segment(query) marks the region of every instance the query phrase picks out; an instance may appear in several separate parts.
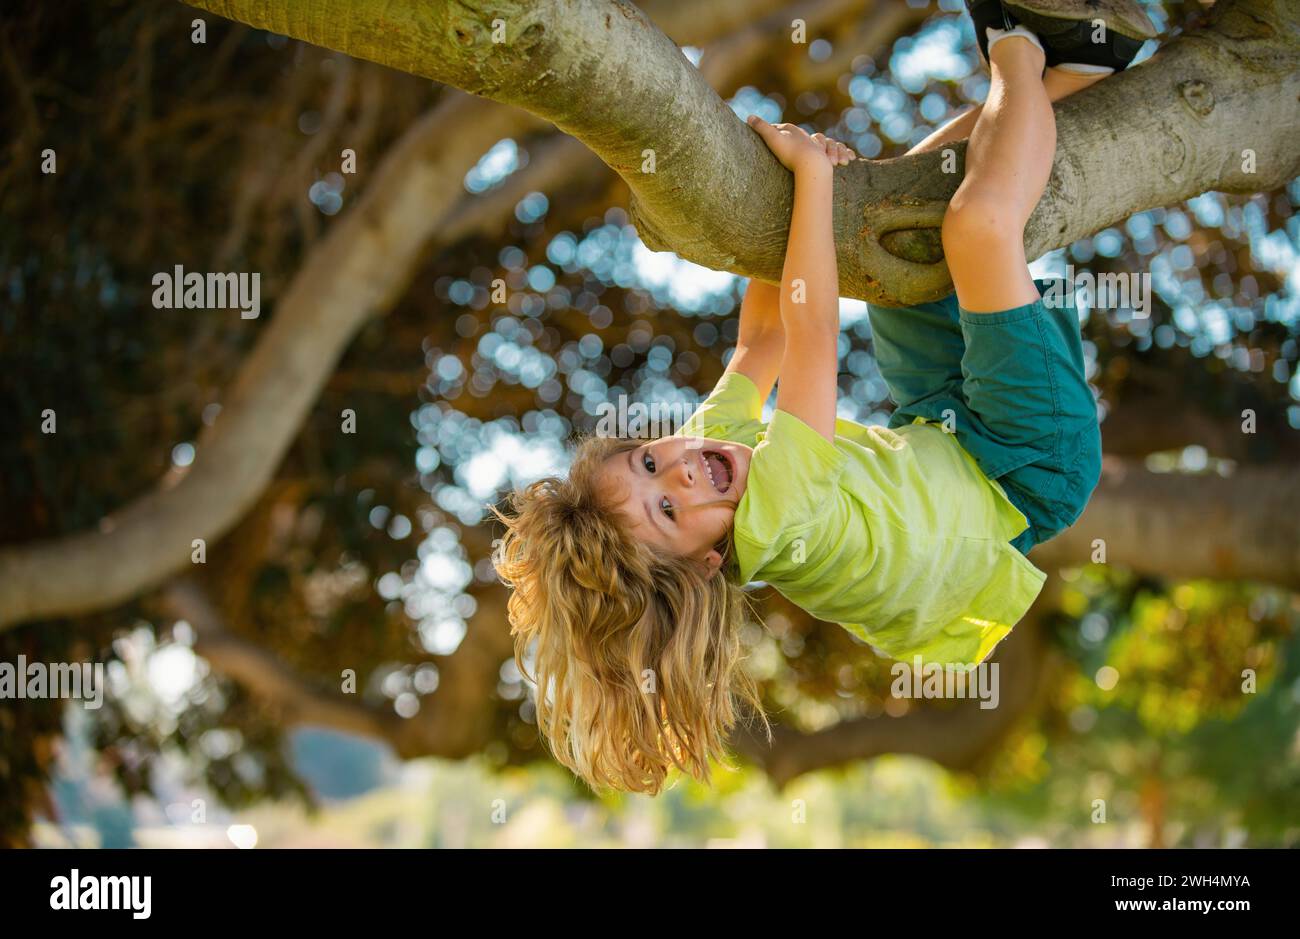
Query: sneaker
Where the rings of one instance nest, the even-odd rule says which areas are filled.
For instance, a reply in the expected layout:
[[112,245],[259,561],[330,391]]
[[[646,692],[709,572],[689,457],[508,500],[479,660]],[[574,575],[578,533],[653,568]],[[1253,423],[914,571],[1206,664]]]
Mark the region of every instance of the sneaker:
[[1000,0],[965,0],[965,5],[972,19],[980,55],[985,67],[989,67],[987,28],[1003,30],[1009,30],[1020,22]]
[[1137,0],[1006,0],[1004,5],[1008,14],[1038,36],[1045,48],[1048,66],[1079,64],[1102,67],[1120,71],[1128,67],[1145,41],[1157,37],[1157,31]]

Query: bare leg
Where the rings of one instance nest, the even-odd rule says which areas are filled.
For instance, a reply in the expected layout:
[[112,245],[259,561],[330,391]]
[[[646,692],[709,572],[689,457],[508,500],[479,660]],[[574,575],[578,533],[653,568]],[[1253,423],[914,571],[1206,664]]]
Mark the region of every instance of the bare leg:
[[[977,105],[954,118],[910,150],[909,154],[935,150],[950,142],[966,139],[970,136],[984,105]],[[1098,81],[1105,76],[1094,74],[1082,74],[1049,67],[1042,81],[1050,101],[1058,101]]]
[[961,307],[972,312],[997,312],[1033,302],[1040,297],[1028,270],[1023,247],[1023,227],[1040,199],[1049,177],[1056,147],[1055,117],[1042,77],[1044,54],[1031,42],[1015,35],[997,43],[991,50],[992,82],[987,100],[972,131],[967,148],[965,177],[949,204],[942,226],[943,248]]

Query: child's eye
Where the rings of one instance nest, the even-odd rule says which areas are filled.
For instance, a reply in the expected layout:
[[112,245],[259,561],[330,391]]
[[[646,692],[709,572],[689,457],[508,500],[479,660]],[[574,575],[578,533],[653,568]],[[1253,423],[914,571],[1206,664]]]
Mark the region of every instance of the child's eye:
[[649,473],[654,474],[656,467],[652,456],[647,452],[643,457],[643,465]]
[[672,504],[667,497],[661,498],[660,507],[666,516],[671,519],[674,517]]

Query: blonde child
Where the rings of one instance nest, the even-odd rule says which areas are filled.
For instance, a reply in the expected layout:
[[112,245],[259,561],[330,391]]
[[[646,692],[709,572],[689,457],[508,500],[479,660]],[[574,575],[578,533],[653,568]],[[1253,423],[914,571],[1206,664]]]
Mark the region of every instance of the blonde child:
[[[578,448],[568,478],[544,478],[516,495],[495,564],[512,592],[509,609],[520,669],[537,683],[538,725],[558,759],[593,786],[656,793],[674,766],[703,780],[744,710],[763,715],[754,684],[740,667],[746,583],[764,581],[818,619],[839,623],[890,657],[972,667],[982,661],[1025,613],[1045,579],[1024,554],[1075,521],[1099,479],[1100,445],[1095,402],[1087,385],[1075,312],[1046,306],[1023,256],[1023,228],[1046,186],[1055,148],[1053,101],[1127,65],[1137,46],[1072,67],[1047,69],[1042,39],[1016,23],[1014,8],[985,0],[972,11],[982,27],[981,50],[991,65],[991,87],[985,105],[936,133],[916,149],[931,149],[969,134],[965,176],[945,215],[941,234],[956,296],[907,309],[870,308],[876,356],[898,407],[887,429],[837,419],[838,282],[831,219],[832,170],[856,158],[844,145],[788,124],[749,123],[795,177],[795,196],[781,286],[752,281],[742,303],[737,346],[720,381],[679,434],[655,440],[589,439]],[[760,412],[779,376],[774,413],[765,425]],[[1082,0],[1078,18],[1095,16]]]

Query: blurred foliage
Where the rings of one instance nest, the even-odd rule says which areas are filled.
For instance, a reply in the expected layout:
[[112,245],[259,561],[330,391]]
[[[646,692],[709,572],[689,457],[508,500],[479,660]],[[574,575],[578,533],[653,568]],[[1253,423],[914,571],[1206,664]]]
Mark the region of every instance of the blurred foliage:
[[[305,253],[364,186],[385,151],[440,95],[429,83],[209,17],[207,45],[189,41],[194,10],[150,0],[55,4],[23,0],[7,7],[1,37],[12,106],[3,112],[0,215],[0,545],[83,530],[149,489],[218,414],[223,394]],[[612,400],[692,401],[715,382],[734,337],[743,282],[645,251],[625,219],[626,191],[610,175],[527,196],[503,226],[430,257],[397,307],[356,337],[262,499],[237,529],[211,548],[205,577],[229,626],[330,691],[345,667],[357,670],[365,700],[410,716],[436,691],[441,657],[452,654],[493,585],[484,507],[511,487],[563,466],[565,439],[593,427],[599,405]],[[1053,626],[1051,693],[975,774],[948,775],[894,758],[801,779],[776,795],[750,770],[722,776],[713,794],[684,783],[661,801],[593,798],[560,774],[515,768],[544,759],[521,678],[506,662],[493,689],[493,740],[473,769],[536,801],[536,830],[590,844],[609,826],[745,840],[745,818],[774,813],[764,844],[839,843],[855,830],[869,843],[991,843],[1038,824],[1043,837],[1078,844],[1118,837],[1089,823],[1094,798],[1138,841],[1296,843],[1298,821],[1296,598],[1246,584],[1162,583],[1091,567],[1071,575]],[[1138,216],[1044,259],[1047,269],[1152,272],[1156,302],[1147,320],[1125,311],[1091,311],[1084,322],[1085,347],[1112,451],[1158,440],[1188,466],[1210,454],[1251,463],[1294,459],[1299,421],[1296,183],[1249,198],[1215,194]],[[282,716],[205,668],[187,627],[173,625],[146,597],[119,610],[0,633],[0,659],[108,661],[114,696],[91,720],[92,768],[126,795],[162,795],[164,768],[234,809],[284,797],[314,801],[284,737]],[[879,61],[857,53],[833,81],[802,87],[773,58],[730,101],[737,112],[802,122],[849,141],[868,157],[893,157],[988,91],[960,5],[944,0],[924,27]],[[901,704],[888,696],[889,665],[840,629],[812,621],[775,595],[758,595],[765,626],[746,635],[769,708],[806,731]],[[65,731],[56,702],[0,702],[0,844],[25,841],[32,811],[48,815],[45,786]],[[151,308],[151,276],[178,263],[190,270],[258,270],[262,275],[265,316]],[[889,410],[862,304],[843,304],[841,409],[845,417],[883,422]],[[531,138],[499,143],[459,185],[473,199],[528,162]],[[393,822],[392,840],[480,844],[464,829],[487,819],[419,830]],[[809,793],[811,836],[783,819],[798,792]],[[335,172],[344,146],[360,154],[356,176]],[[1258,434],[1232,433],[1246,407],[1258,412]],[[1153,13],[1176,28],[1192,12],[1173,4]],[[40,175],[39,153],[55,149],[59,173]],[[356,410],[358,434],[338,433],[343,408]],[[504,310],[489,298],[496,277],[510,286]],[[57,413],[58,434],[39,433],[45,410]],[[1258,691],[1242,694],[1245,667],[1258,673]],[[825,41],[808,49],[813,62],[833,54]],[[1107,667],[1120,678],[1111,692],[1098,683]]]

